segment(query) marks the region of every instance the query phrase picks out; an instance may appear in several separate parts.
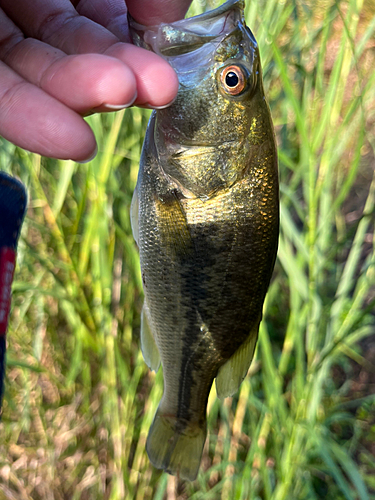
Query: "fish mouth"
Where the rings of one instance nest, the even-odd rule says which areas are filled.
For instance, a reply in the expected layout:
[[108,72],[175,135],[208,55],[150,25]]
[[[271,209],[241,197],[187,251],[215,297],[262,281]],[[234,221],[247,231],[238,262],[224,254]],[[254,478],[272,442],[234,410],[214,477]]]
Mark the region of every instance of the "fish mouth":
[[221,17],[223,14],[227,14],[231,9],[236,8],[242,11],[244,10],[244,6],[245,4],[244,0],[229,0],[220,6],[215,9],[206,12],[199,15],[184,19],[170,24],[187,24],[196,20],[202,29],[201,21],[211,20],[217,17]]
[[[176,158],[187,153],[188,150],[192,154],[202,154],[210,150],[219,148],[228,147],[236,143],[241,143],[244,141],[240,139],[229,139],[217,141],[190,139],[180,132],[174,136],[169,129],[164,131],[162,128],[162,134],[158,135],[158,142],[159,146],[158,150],[164,150],[168,151],[170,157]],[[198,148],[202,151],[197,150]]]
[[196,50],[208,43],[213,41],[218,42],[234,29],[239,23],[244,22],[244,0],[229,0],[217,8],[196,16],[171,23],[165,24],[163,23],[157,26],[145,26],[138,23],[128,13],[129,27],[131,36],[134,44],[152,51],[166,58],[182,55]]
[[215,149],[221,146],[231,145],[232,144],[238,142],[242,142],[238,140],[227,140],[218,142],[206,141],[199,141],[192,139],[182,139],[184,140],[179,139],[178,145],[181,147],[188,148],[200,147],[207,148],[215,148]]

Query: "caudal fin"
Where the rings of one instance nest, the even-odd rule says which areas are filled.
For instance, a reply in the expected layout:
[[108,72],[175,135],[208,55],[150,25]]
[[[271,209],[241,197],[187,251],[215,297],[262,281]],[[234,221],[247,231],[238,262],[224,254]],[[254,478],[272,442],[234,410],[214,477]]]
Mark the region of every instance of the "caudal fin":
[[175,417],[161,415],[158,409],[150,429],[146,444],[146,448],[150,461],[154,467],[164,470],[170,474],[179,476],[180,478],[191,481],[195,480],[197,476],[207,432],[206,426],[200,427],[196,425],[187,424],[179,420]]

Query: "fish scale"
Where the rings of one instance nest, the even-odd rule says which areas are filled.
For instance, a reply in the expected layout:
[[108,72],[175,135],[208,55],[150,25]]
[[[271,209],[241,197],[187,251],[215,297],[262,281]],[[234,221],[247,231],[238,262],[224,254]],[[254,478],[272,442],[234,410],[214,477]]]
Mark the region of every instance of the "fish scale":
[[188,480],[194,480],[197,475],[206,436],[206,408],[209,393],[214,379],[219,397],[232,395],[245,377],[254,353],[263,304],[275,262],[279,223],[277,157],[274,133],[269,109],[264,97],[258,47],[252,34],[243,21],[243,1],[231,0],[217,9],[197,17],[158,27],[143,27],[130,18],[130,29],[134,42],[163,56],[176,70],[180,83],[177,99],[169,108],[153,111],[145,138],[137,184],[132,204],[132,228],[139,247],[145,299],[141,330],[142,353],[151,368],[157,369],[160,361],[163,367],[164,392],[149,432],[146,446],[149,457],[154,466]]

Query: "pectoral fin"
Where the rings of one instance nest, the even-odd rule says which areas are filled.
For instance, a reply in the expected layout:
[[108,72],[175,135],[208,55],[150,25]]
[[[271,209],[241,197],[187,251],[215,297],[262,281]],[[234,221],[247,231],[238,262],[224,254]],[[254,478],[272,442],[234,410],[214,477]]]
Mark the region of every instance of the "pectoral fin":
[[183,257],[188,255],[193,251],[193,246],[184,211],[179,200],[174,192],[170,192],[163,196],[163,200],[156,200],[155,205],[160,235],[163,242],[163,248],[173,257],[178,256]]
[[133,236],[138,246],[139,234],[139,201],[137,185],[134,191],[131,204],[130,213],[131,224]]
[[159,352],[152,333],[149,322],[149,316],[148,307],[145,301],[142,309],[141,318],[141,330],[140,334],[141,340],[141,348],[144,359],[149,368],[154,371],[157,372],[160,365],[160,357]]
[[245,378],[252,361],[258,336],[259,325],[260,321],[258,321],[250,333],[247,339],[233,355],[219,370],[216,379],[216,389],[218,397],[222,399],[233,395],[238,389],[244,378]]

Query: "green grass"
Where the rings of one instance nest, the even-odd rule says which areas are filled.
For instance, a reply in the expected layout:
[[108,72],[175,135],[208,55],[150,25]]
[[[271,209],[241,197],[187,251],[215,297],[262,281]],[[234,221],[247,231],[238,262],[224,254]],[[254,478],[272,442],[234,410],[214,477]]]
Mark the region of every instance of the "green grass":
[[[208,420],[209,434],[198,480],[185,484],[150,467],[145,450],[145,439],[162,391],[162,374],[149,373],[140,353],[139,332],[142,291],[137,248],[131,235],[129,208],[136,181],[141,148],[149,112],[137,109],[88,118],[99,142],[98,158],[84,165],[41,158],[18,149],[3,140],[0,144],[0,169],[18,175],[30,190],[29,209],[20,243],[8,340],[8,364],[0,449],[0,499],[112,499],[221,499],[256,500],[375,499],[375,398],[373,394],[375,366],[368,338],[375,330],[375,264],[374,241],[375,185],[374,168],[375,78],[373,46],[375,27],[375,4],[359,0],[307,2],[247,1],[246,16],[261,49],[265,85],[278,137],[281,187],[281,229],[278,259],[266,303],[255,360],[237,396],[220,401],[210,394]],[[359,373],[370,380],[359,386]]]

